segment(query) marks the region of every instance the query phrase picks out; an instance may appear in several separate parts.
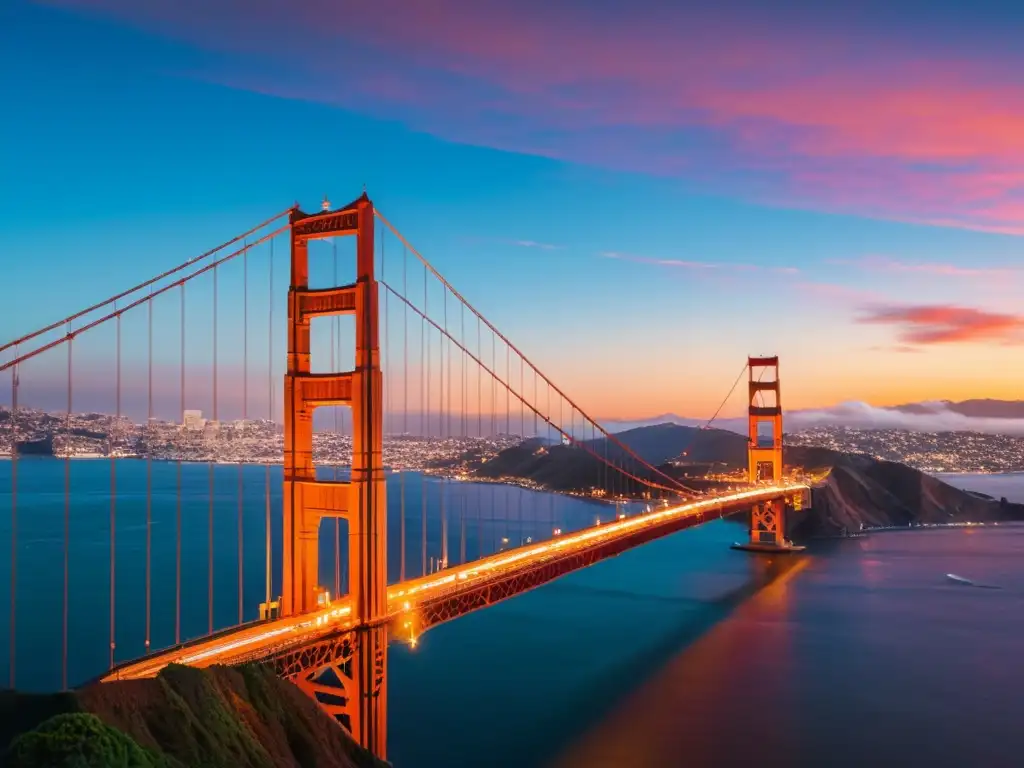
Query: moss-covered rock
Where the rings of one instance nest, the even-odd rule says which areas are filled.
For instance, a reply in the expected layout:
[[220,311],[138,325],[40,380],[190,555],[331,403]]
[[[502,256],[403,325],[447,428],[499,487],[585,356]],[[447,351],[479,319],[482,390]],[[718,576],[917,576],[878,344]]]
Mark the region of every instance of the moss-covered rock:
[[56,768],[90,768],[94,766],[126,766],[146,768],[375,768],[386,765],[359,747],[333,719],[289,681],[279,679],[268,666],[252,665],[198,669],[170,664],[155,678],[96,684],[69,694],[42,697],[0,692],[0,722],[19,718],[17,729],[8,725],[0,746],[0,755],[8,744],[6,764],[13,766],[52,766]]

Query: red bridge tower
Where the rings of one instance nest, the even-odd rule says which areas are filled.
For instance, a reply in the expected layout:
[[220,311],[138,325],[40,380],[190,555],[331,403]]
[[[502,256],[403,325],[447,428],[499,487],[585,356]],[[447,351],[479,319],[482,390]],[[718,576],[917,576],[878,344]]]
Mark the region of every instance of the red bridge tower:
[[[748,479],[750,483],[768,482],[777,485],[783,481],[783,425],[777,357],[748,357],[749,389],[748,423],[749,427],[748,452]],[[785,498],[756,504],[751,512],[750,541],[742,548],[753,550],[789,549],[785,535],[786,529]],[[762,430],[762,426],[770,426],[770,432]]]
[[[303,674],[296,682],[310,694],[328,666],[345,690],[345,705],[333,709],[359,743],[383,759],[386,745],[386,561],[386,514],[385,479],[382,457],[383,406],[379,343],[378,290],[374,265],[374,208],[366,194],[347,206],[310,215],[295,208],[291,214],[291,274],[288,304],[288,355],[284,386],[284,468],[282,616],[291,616],[315,610],[319,607],[318,570],[318,541],[320,522],[323,517],[345,518],[348,523],[348,561],[352,615],[358,630],[347,642],[350,652],[344,665],[332,664]],[[351,406],[353,430],[351,482],[317,481],[313,459],[313,412],[318,406]],[[344,314],[355,316],[355,370],[348,372],[312,373],[310,365],[310,319]],[[356,280],[353,284],[313,290],[308,286],[308,242],[313,239],[356,235]]]

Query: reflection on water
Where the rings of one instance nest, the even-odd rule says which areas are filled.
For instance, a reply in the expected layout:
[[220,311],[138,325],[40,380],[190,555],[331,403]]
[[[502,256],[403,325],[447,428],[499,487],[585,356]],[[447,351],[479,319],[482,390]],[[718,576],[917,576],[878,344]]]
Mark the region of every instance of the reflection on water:
[[[1017,766],[1024,736],[1017,725],[1024,670],[1019,663],[1018,639],[1024,627],[1024,527],[1011,527],[884,534],[831,546],[826,552],[803,560],[662,666],[559,752],[555,766],[653,766],[770,764],[848,766],[899,764]],[[983,590],[952,584],[943,575],[950,570],[1004,587],[1000,590]]]
[[[732,523],[717,522],[646,545],[515,599],[429,631],[415,651],[398,648],[391,653],[390,758],[404,768],[446,765],[648,767],[708,765],[1011,765],[1024,746],[1024,734],[1017,726],[1024,669],[1018,662],[1024,612],[1024,526],[877,534],[861,539],[825,543],[811,555],[767,560],[728,550],[738,531]],[[1002,589],[973,589],[948,581],[949,571]]]

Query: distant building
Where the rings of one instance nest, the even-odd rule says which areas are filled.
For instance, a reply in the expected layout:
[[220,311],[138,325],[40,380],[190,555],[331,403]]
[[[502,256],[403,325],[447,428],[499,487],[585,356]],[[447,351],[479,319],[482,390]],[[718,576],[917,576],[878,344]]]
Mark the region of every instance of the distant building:
[[183,425],[186,430],[195,431],[202,431],[206,424],[206,420],[202,418],[202,410],[185,410],[183,413]]

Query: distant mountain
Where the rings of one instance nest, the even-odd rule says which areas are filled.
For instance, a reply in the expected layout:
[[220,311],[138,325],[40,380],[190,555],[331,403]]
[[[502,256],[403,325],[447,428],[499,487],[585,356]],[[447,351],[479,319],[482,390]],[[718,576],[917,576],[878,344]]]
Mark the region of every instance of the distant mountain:
[[681,416],[671,413],[667,413],[657,416],[628,420],[606,419],[599,419],[600,424],[613,433],[619,433],[644,427],[656,426],[664,424],[672,424],[684,426],[699,426],[707,420]]
[[[939,400],[904,404],[892,406],[863,406],[883,411],[894,411],[907,414],[926,415],[953,413],[970,418],[1024,419],[1024,400],[970,399],[962,401]],[[616,433],[644,427],[671,424],[686,426],[699,426],[704,424],[707,420],[681,416],[671,413],[651,417],[629,420],[601,420],[602,424],[611,431]],[[849,410],[841,404],[827,409],[795,409],[786,411],[786,415],[798,421],[805,415],[827,413],[833,410],[844,413]],[[741,426],[739,418],[719,419],[716,423]]]
[[[1024,400],[972,399],[958,402],[946,400],[911,403],[892,406],[876,406],[860,401],[841,402],[828,407],[804,409],[786,409],[784,416],[787,431],[833,426],[863,429],[898,429],[915,432],[974,432],[1024,435]],[[666,423],[684,426],[703,426],[704,421],[670,414],[646,419],[601,422],[612,432],[617,433],[648,426],[656,426]],[[746,416],[717,418],[714,423],[716,428],[746,432]]]

